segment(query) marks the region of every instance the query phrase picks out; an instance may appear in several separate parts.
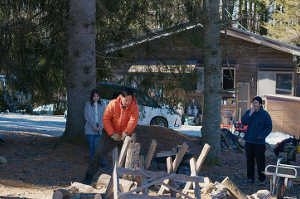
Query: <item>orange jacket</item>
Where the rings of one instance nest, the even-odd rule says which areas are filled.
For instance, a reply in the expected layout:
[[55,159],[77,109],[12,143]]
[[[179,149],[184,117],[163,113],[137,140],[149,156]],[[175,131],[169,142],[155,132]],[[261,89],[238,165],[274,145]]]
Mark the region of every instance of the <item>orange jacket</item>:
[[114,133],[118,133],[121,137],[122,132],[126,132],[129,136],[135,128],[138,122],[139,113],[138,111],[138,107],[136,103],[136,99],[134,97],[131,104],[127,109],[122,108],[121,105],[121,97],[119,96],[108,104],[104,112],[103,117],[103,122],[104,128],[108,135],[110,136]]

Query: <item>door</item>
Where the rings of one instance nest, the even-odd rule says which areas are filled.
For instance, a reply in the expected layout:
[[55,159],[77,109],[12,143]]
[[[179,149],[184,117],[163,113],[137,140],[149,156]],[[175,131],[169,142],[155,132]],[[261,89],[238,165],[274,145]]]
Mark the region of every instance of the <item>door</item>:
[[240,121],[242,116],[247,110],[250,106],[250,86],[249,82],[237,82],[237,117],[239,120]]
[[265,95],[273,95],[275,94],[276,84],[276,73],[272,72],[260,71],[258,72],[257,95],[262,97]]

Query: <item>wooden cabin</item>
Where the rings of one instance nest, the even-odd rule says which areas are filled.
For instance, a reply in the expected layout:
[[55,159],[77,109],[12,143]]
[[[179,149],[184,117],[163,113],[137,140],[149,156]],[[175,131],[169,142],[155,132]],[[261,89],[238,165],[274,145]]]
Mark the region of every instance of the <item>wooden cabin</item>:
[[[254,96],[258,95],[263,97],[269,95],[300,96],[300,71],[297,67],[299,64],[300,48],[235,28],[230,28],[225,31],[221,30],[220,42],[222,50],[223,86],[224,90],[233,91],[231,96],[224,96],[222,106],[222,118],[224,123],[229,123],[233,120],[238,120],[250,106],[251,101]],[[145,37],[140,40],[117,47],[113,47],[107,50],[107,54],[116,54],[120,56],[132,59],[131,63],[121,63],[122,67],[116,64],[115,74],[126,74],[132,65],[153,68],[153,67],[162,63],[169,65],[185,65],[189,67],[193,66],[198,73],[198,78],[197,82],[190,82],[198,93],[202,93],[204,88],[204,81],[203,62],[204,58],[203,37],[203,30],[201,24],[191,25],[188,24],[177,29],[167,30],[161,32],[157,32],[152,36]],[[281,130],[288,133],[290,129],[283,126]],[[146,73],[147,71],[138,71],[137,69],[136,73]],[[267,109],[271,106],[269,103]]]

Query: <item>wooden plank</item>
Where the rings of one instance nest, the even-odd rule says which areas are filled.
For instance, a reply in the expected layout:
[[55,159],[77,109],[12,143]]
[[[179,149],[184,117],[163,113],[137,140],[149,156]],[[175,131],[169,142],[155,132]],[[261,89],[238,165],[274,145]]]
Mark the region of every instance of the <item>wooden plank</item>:
[[118,162],[118,149],[116,146],[113,151],[113,160],[114,164],[113,177],[113,187],[114,195],[114,199],[118,199],[119,197],[120,188],[119,185],[119,180],[117,172],[117,167],[119,163]]
[[150,178],[152,177],[156,178],[154,177],[160,177],[168,174],[165,172],[157,172],[151,171],[140,169],[134,170],[123,168],[118,168],[117,170],[119,175],[124,175],[122,174],[128,175],[141,176]]
[[[172,161],[172,157],[168,157],[166,160],[167,168],[167,172],[168,174],[172,173],[173,169],[172,167],[173,167]],[[169,189],[167,187],[163,186],[161,186],[159,191],[158,194],[161,195],[163,194],[165,190],[169,191]],[[165,179],[167,180],[164,180],[164,184],[168,184],[170,180],[169,179]]]
[[120,154],[118,165],[118,167],[122,167],[125,161],[125,159],[127,152],[128,147],[131,140],[131,137],[130,136],[126,136],[125,140],[124,140]]
[[169,178],[175,181],[182,182],[187,182],[191,181],[200,183],[204,183],[205,181],[204,182],[205,177],[199,176],[194,176],[196,177],[191,176],[187,176],[182,174],[177,174],[171,173],[173,174],[169,175],[165,172],[158,172],[143,170],[140,169],[136,170],[131,170],[123,168],[117,168],[118,175],[124,175],[122,174],[137,176],[143,176],[147,177],[151,176],[152,177],[157,177],[170,176]]
[[176,153],[176,157],[173,163],[173,172],[176,172],[180,164],[181,163],[184,156],[188,149],[188,145],[185,143],[184,142],[181,148],[177,154]]
[[149,169],[149,168],[151,164],[152,159],[154,155],[157,145],[157,141],[153,139],[150,147],[147,154],[145,162],[145,169]]

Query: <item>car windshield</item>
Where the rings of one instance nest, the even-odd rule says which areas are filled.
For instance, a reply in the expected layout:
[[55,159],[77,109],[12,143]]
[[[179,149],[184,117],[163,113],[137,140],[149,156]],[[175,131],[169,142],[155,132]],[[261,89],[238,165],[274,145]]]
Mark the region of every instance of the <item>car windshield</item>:
[[146,106],[155,107],[159,107],[158,103],[153,99],[150,97],[145,93],[141,91],[137,91],[136,95],[137,101],[138,104]]

